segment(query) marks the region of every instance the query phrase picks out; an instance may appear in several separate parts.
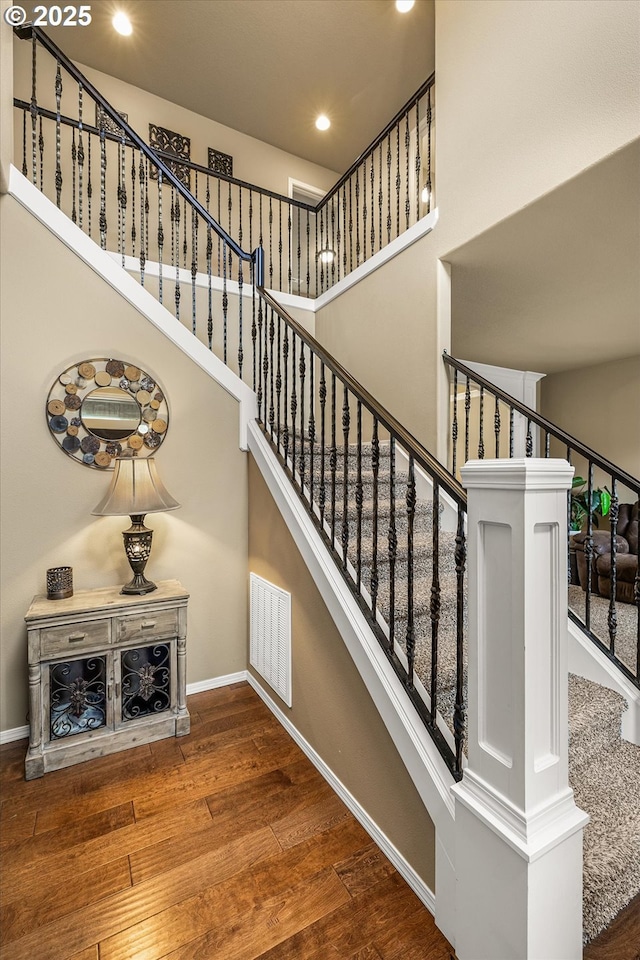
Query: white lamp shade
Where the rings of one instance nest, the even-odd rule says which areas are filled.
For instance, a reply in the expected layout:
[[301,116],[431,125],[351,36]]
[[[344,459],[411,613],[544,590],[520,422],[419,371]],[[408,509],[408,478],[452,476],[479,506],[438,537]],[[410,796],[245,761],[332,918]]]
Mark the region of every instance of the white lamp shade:
[[105,516],[116,515],[124,516],[140,515],[177,509],[180,505],[168,492],[159,477],[154,458],[132,458],[117,459],[111,484],[106,495],[92,511],[93,515]]

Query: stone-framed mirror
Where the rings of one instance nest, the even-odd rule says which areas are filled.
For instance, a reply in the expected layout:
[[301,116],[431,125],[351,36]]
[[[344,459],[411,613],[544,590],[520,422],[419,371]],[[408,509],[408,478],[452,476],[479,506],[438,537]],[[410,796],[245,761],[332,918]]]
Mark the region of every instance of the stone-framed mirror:
[[149,456],[155,453],[165,439],[169,424],[168,409],[165,393],[158,381],[135,364],[122,359],[110,358],[93,358],[77,362],[60,373],[50,389],[46,404],[46,417],[50,434],[66,454],[83,465],[103,470],[112,468],[115,457]]

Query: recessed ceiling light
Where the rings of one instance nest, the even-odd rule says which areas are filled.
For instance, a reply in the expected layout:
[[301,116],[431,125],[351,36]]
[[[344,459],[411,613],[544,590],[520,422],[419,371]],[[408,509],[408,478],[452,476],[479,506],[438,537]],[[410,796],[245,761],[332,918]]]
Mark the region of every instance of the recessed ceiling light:
[[124,36],[130,36],[133,31],[131,23],[128,17],[124,12],[120,11],[115,14],[112,19],[112,25],[117,32]]
[[329,129],[331,124],[329,119],[326,115],[322,114],[316,120],[315,124],[318,130],[325,131]]
[[409,12],[413,8],[415,0],[396,0],[395,4],[398,12],[403,13]]

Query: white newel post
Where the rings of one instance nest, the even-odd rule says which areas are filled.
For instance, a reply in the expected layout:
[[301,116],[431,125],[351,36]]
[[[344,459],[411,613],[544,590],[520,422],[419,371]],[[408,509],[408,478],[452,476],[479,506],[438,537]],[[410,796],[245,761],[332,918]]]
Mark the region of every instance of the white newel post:
[[582,833],[588,817],[576,807],[568,781],[567,673],[567,581],[566,577],[567,493],[574,471],[565,460],[518,459],[497,461],[470,461],[462,470],[462,482],[468,490],[468,597],[469,601],[468,762],[462,781],[453,788],[455,799],[456,865],[457,883],[455,948],[458,960],[579,960],[582,956]]

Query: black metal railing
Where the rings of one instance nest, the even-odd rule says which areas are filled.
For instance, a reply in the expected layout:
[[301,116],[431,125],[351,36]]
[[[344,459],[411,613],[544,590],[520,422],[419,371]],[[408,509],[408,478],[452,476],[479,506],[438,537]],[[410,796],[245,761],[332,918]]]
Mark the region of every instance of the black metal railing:
[[258,272],[256,345],[258,378],[256,386],[259,422],[408,694],[457,779],[461,776],[465,727],[466,651],[465,647],[466,497],[464,489],[406,429],[367,392],[261,285]]
[[[138,270],[143,284],[150,268],[163,279],[159,286],[164,297],[167,268],[179,268],[173,292],[179,314],[183,297],[206,298],[209,275],[223,282],[227,303],[243,283],[241,247],[263,246],[268,289],[316,298],[432,210],[434,194],[433,139],[433,79],[432,75],[315,207],[164,152],[146,147],[121,117],[40,29],[27,26],[15,30],[21,37],[32,40],[31,99],[15,98],[14,105],[22,114],[22,172],[63,209],[79,227]],[[188,220],[184,194],[177,183],[197,200],[225,231],[205,240]],[[38,42],[55,58],[44,65],[37,61]],[[87,122],[87,103],[98,104],[95,126]],[[62,72],[75,83],[69,95]],[[218,282],[211,295],[220,294]],[[229,240],[237,238],[237,249]]]
[[453,475],[458,476],[460,467],[469,459],[528,457],[535,456],[565,458],[575,467],[574,485],[566,500],[569,535],[567,568],[570,616],[633,683],[640,688],[640,583],[637,524],[640,481],[491,383],[467,366],[445,353],[444,358],[451,381],[451,427],[449,435],[449,465]]
[[[215,218],[218,198],[211,177],[195,182],[195,195],[170,159],[152,150],[42,30],[29,25],[15,30],[21,38],[31,40],[31,99],[13,101],[22,114],[22,172],[103,249],[117,253],[121,263],[139,276],[139,282],[242,378],[247,335],[246,310],[251,308],[251,300],[242,295],[244,283],[252,284],[256,253],[247,252]],[[95,106],[102,120],[98,127],[85,122],[89,104]],[[37,55],[42,48],[50,55],[43,59]]]

